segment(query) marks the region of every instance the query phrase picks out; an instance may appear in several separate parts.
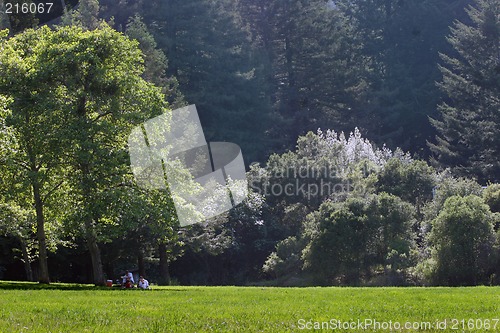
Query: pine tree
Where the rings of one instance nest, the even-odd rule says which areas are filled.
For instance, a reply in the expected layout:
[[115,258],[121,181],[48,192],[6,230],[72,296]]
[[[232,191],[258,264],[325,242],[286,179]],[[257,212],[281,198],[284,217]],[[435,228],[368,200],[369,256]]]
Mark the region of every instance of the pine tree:
[[470,0],[451,1],[447,0],[393,0],[347,1],[337,1],[340,10],[348,16],[359,35],[358,41],[370,67],[367,78],[369,90],[362,104],[354,110],[355,124],[363,129],[374,140],[381,144],[385,143],[393,147],[397,146],[424,155],[428,154],[426,141],[436,133],[428,121],[428,117],[436,114],[435,106],[439,100],[439,91],[435,84],[441,75],[435,64],[439,61],[438,50],[447,51],[445,36],[453,19],[461,16],[465,6]]
[[114,0],[100,0],[100,16],[108,22],[112,20],[114,23],[114,27],[119,31],[124,31],[131,18],[137,15],[144,17],[149,10],[154,6],[151,1],[137,0],[122,0],[118,1]]
[[467,11],[472,24],[468,25],[457,21],[451,29],[451,36],[447,39],[457,53],[453,55],[441,55],[445,65],[440,68],[444,78],[438,85],[446,95],[444,102],[438,107],[442,118],[431,120],[439,133],[435,143],[429,144],[441,165],[453,167],[458,174],[478,177],[481,182],[492,181],[498,181],[500,177],[500,162],[498,158],[500,154],[500,3],[495,0],[476,0],[476,7],[470,7]]
[[351,110],[363,88],[362,77],[358,72],[363,66],[364,61],[358,58],[359,43],[355,42],[352,27],[347,18],[327,1],[322,0],[306,1],[302,0],[286,1],[281,0],[261,1],[241,0],[239,4],[241,16],[251,31],[255,47],[259,48],[267,60],[265,64],[269,88],[274,110],[279,120],[272,129],[275,136],[280,138],[285,148],[291,148],[298,136],[319,127],[334,128],[338,130],[347,130],[350,124]]
[[66,11],[62,18],[62,25],[75,25],[83,27],[87,29],[92,30],[96,29],[99,25],[101,20],[99,18],[100,7],[99,0],[80,0],[77,8],[73,11]]
[[167,76],[168,60],[164,52],[157,47],[156,41],[141,17],[136,15],[130,19],[126,26],[126,33],[129,37],[138,41],[139,43],[139,47],[143,53],[144,59],[145,70],[142,76],[146,81],[150,82],[163,89],[163,91],[169,99],[168,101],[173,109],[186,105],[186,102],[179,88],[179,84],[176,78]]
[[178,79],[181,90],[190,104],[196,104],[205,133],[208,141],[230,141],[239,144],[248,163],[263,159],[266,131],[270,123],[267,119],[269,112],[267,97],[263,91],[265,84],[262,79],[259,61],[249,47],[249,38],[240,23],[233,1],[221,0],[214,1],[200,0],[187,1],[171,0],[152,2],[150,11],[145,14],[145,21],[153,30],[159,46],[167,55],[169,62],[167,74]]

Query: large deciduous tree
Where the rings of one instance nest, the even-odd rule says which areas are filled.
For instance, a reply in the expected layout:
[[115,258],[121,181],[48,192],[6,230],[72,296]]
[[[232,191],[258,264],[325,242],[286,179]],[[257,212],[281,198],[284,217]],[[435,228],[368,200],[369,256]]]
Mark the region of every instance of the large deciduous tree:
[[49,283],[45,226],[46,220],[46,204],[50,196],[61,184],[60,175],[60,160],[56,153],[60,150],[60,143],[58,131],[62,117],[61,110],[57,105],[58,96],[62,92],[45,85],[47,72],[40,70],[38,56],[40,52],[46,45],[41,37],[47,32],[47,28],[42,30],[28,30],[10,39],[5,38],[1,41],[3,50],[0,54],[0,92],[5,95],[11,97],[12,101],[10,105],[11,113],[7,118],[7,123],[11,128],[15,137],[17,149],[11,152],[9,158],[3,166],[15,173],[18,183],[26,182],[31,188],[32,204],[36,213],[36,224],[39,258],[38,280],[42,283]]
[[455,54],[441,55],[445,64],[441,68],[443,78],[439,85],[445,95],[444,101],[439,107],[441,118],[432,121],[439,133],[434,144],[429,145],[442,165],[453,167],[459,174],[476,177],[482,182],[500,180],[500,162],[498,158],[500,154],[500,13],[500,2],[493,0],[477,0],[475,7],[468,8],[468,13],[472,22],[470,25],[457,21],[451,29],[452,33],[448,40],[455,50]]
[[[136,42],[130,40],[119,33],[104,25],[99,30],[87,31],[71,28],[58,31],[51,35],[50,45],[58,45],[57,50],[61,59],[58,63],[58,69],[53,78],[57,85],[66,90],[66,108],[68,115],[68,123],[63,132],[72,172],[71,176],[73,184],[75,204],[77,205],[77,218],[83,222],[87,244],[92,259],[94,283],[105,284],[98,244],[99,240],[99,226],[106,214],[108,201],[114,197],[107,194],[112,189],[123,184],[124,178],[128,172],[127,135],[133,125],[149,116],[163,112],[166,105],[159,89],[144,81],[140,76],[144,70],[142,56]],[[43,55],[50,57],[52,49]]]
[[[14,97],[12,108],[12,125],[17,131],[24,155],[20,156],[20,165],[27,169],[26,176],[31,181],[37,216],[41,260],[44,247],[44,191],[50,194],[52,190],[46,186],[58,178],[48,171],[57,170],[59,175],[63,174],[69,185],[66,200],[72,204],[72,220],[79,223],[75,230],[82,230],[92,259],[94,284],[105,284],[99,248],[101,225],[108,213],[109,200],[114,200],[108,192],[124,184],[124,179],[130,171],[128,167],[127,136],[131,127],[152,116],[164,112],[166,105],[162,91],[140,78],[144,69],[142,54],[137,44],[104,24],[94,31],[85,31],[81,28],[69,27],[52,30],[47,27],[36,30],[29,30],[3,43],[6,51],[2,53],[1,91]],[[48,282],[48,272],[45,265],[41,271],[43,282]]]

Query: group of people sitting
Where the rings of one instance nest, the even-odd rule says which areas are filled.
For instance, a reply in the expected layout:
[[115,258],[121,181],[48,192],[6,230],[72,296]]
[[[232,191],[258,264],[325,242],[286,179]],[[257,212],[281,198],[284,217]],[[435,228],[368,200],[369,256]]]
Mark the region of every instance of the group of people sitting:
[[[133,275],[130,271],[126,271],[126,274],[123,276],[121,276],[122,280],[122,288],[133,288],[135,287],[135,283]],[[140,276],[139,281],[137,284],[137,288],[144,289],[149,289],[149,282],[142,276]]]

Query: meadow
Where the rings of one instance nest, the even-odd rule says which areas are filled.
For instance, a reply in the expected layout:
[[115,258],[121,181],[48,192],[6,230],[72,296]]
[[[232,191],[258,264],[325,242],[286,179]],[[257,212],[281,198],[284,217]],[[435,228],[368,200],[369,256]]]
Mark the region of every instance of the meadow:
[[89,285],[55,284],[45,287],[29,283],[0,282],[0,332],[184,332],[284,332],[317,331],[366,332],[383,331],[448,332],[476,331],[500,332],[500,287],[451,288],[283,288],[261,287],[159,287],[153,286],[152,290],[122,290],[118,288],[96,288]]

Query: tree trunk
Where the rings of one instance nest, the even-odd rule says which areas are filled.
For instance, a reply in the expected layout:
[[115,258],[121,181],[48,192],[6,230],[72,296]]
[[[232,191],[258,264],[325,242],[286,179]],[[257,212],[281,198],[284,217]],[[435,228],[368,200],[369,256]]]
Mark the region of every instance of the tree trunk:
[[26,242],[20,234],[19,238],[21,245],[22,254],[25,272],[26,274],[27,281],[33,281],[33,272],[31,266],[28,249],[27,250]]
[[107,263],[103,264],[103,268],[107,279],[115,281],[114,271],[114,267],[113,263],[105,260],[105,262]]
[[169,285],[171,281],[170,278],[168,263],[167,247],[165,243],[160,243],[159,246],[160,268],[160,276],[159,285]]
[[144,255],[142,249],[138,249],[137,257],[139,274],[140,276],[144,276],[146,275],[145,272]]
[[88,249],[90,253],[92,265],[93,281],[96,286],[105,286],[105,282],[104,273],[100,251],[97,242],[97,237],[91,221],[86,221],[85,228],[86,226],[86,240]]
[[35,178],[32,182],[33,194],[34,198],[36,215],[37,227],[37,234],[39,257],[39,266],[38,279],[39,283],[46,284],[50,283],[47,258],[46,239],[44,227],[44,223],[43,202],[41,198],[40,191],[40,185]]
[[[104,276],[104,272],[100,250],[98,245],[96,232],[94,225],[98,224],[99,216],[94,210],[95,199],[93,194],[96,189],[92,179],[88,160],[79,161],[79,168],[82,174],[81,184],[80,184],[82,191],[86,214],[84,218],[85,233],[87,246],[91,257],[93,282],[97,286],[105,286],[106,282]],[[79,112],[85,112],[84,106],[85,104],[85,99],[82,99],[79,108]],[[83,132],[87,132],[85,129]]]

